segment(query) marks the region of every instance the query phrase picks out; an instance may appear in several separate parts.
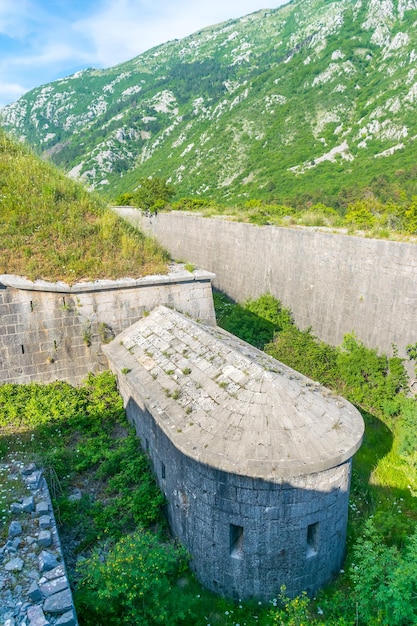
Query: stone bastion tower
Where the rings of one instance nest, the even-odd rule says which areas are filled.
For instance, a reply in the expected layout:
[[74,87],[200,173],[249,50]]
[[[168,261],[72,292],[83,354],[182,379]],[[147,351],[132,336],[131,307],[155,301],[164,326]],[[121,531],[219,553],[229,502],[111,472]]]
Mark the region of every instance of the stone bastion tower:
[[361,444],[364,428],[360,413],[349,403],[323,387],[219,328],[201,324],[163,306],[159,306],[103,348],[118,379],[126,410],[149,457],[159,484],[167,499],[167,513],[171,530],[191,554],[191,566],[202,584],[217,593],[231,597],[269,599],[277,595],[284,584],[289,597],[305,591],[312,595],[339,573],[344,556],[352,457]]

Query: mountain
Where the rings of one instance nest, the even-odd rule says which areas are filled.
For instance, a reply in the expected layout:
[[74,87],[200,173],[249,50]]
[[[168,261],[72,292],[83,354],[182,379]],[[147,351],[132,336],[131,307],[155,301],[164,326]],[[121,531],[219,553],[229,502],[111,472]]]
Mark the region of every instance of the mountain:
[[293,0],[289,4],[274,10],[264,10],[202,30],[190,36],[161,45],[127,62],[106,70],[89,69],[33,90],[0,111],[1,124],[70,173],[111,197],[134,188],[139,177],[158,176],[169,179],[176,187],[178,197],[195,194],[233,203],[249,198],[280,199],[302,194],[335,194],[344,186],[365,185],[381,176],[398,179],[415,176],[417,120],[417,0]]

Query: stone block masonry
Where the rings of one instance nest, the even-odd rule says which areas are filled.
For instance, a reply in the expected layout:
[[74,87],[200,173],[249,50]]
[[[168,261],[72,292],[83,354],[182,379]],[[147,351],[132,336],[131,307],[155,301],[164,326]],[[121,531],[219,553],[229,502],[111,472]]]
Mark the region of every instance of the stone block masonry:
[[406,243],[356,237],[319,231],[312,228],[287,228],[231,222],[224,219],[206,218],[180,212],[161,213],[151,219],[144,217],[136,209],[119,207],[118,213],[142,229],[153,234],[170,253],[172,257],[195,263],[216,275],[213,285],[239,302],[270,292],[293,312],[295,321],[300,328],[312,327],[314,333],[322,340],[333,345],[339,345],[343,340],[344,335],[353,331],[366,346],[376,348],[390,356],[393,344],[397,346],[401,357],[406,357],[406,345],[417,343],[417,245]]
[[168,518],[172,530],[191,554],[191,564],[201,582],[214,592],[240,599],[254,597],[267,600],[277,595],[284,584],[290,597],[305,591],[313,594],[339,572],[344,555],[352,456],[361,444],[364,426],[359,412],[345,400],[219,328],[197,323],[161,305],[103,348],[118,379],[128,418],[132,421],[151,462],[159,484],[166,496]]
[[78,385],[90,371],[97,371],[107,368],[107,362],[100,347],[155,307],[162,303],[209,323],[215,323],[215,317],[211,287],[212,274],[198,270],[191,273],[178,266],[172,266],[170,273],[165,276],[149,276],[139,279],[126,279],[115,281],[102,280],[91,283],[78,283],[72,286],[62,283],[32,282],[20,277],[6,275],[0,276],[0,383],[27,383],[33,381],[50,382],[59,379]]

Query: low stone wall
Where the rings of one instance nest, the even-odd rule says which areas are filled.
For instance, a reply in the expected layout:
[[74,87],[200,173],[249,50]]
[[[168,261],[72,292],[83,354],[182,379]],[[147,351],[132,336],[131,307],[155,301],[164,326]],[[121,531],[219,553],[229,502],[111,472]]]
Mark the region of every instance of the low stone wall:
[[139,279],[126,279],[114,281],[101,280],[90,283],[78,283],[72,286],[62,283],[32,282],[16,276],[0,275],[0,382],[27,383],[31,381],[50,382],[59,379],[78,385],[89,372],[105,369],[108,365],[100,347],[159,304],[164,304],[211,324],[215,323],[215,317],[211,286],[212,274],[204,271],[189,272],[178,266],[173,266],[167,276],[149,276]]
[[[7,541],[0,548],[0,622],[6,626],[16,626],[21,623],[30,626],[77,626],[77,619],[54,516],[48,488],[41,470],[37,469],[33,463],[26,465],[19,462],[11,462],[0,465],[2,476],[5,472],[16,481],[16,500],[10,505],[13,519],[9,525]],[[20,481],[25,485],[26,491],[21,492]]]
[[126,207],[117,207],[117,212],[133,224],[157,237],[173,258],[195,263],[217,275],[213,285],[240,302],[250,298],[255,298],[267,292],[271,293],[293,312],[296,323],[301,328],[312,327],[315,334],[325,342],[336,345],[341,343],[345,334],[353,331],[366,346],[376,348],[391,355],[393,343],[397,346],[401,357],[406,357],[406,345],[417,343],[417,293],[416,284],[417,262],[417,245],[405,243],[356,237],[319,231],[312,228],[303,229],[253,225],[228,221],[220,218],[205,218],[181,212],[160,213],[157,217],[146,218],[137,210]]

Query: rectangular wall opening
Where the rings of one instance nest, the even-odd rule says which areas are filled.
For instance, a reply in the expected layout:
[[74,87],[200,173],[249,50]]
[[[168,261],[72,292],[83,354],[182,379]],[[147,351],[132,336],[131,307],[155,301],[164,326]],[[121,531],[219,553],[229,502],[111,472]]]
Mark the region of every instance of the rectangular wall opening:
[[307,532],[307,558],[312,557],[316,555],[318,551],[319,537],[319,522],[317,522],[312,524],[308,525]]
[[161,475],[162,479],[165,479],[166,477],[166,471],[165,464],[161,462]]
[[230,524],[230,555],[234,558],[239,558],[239,559],[243,558],[243,527],[232,524]]

